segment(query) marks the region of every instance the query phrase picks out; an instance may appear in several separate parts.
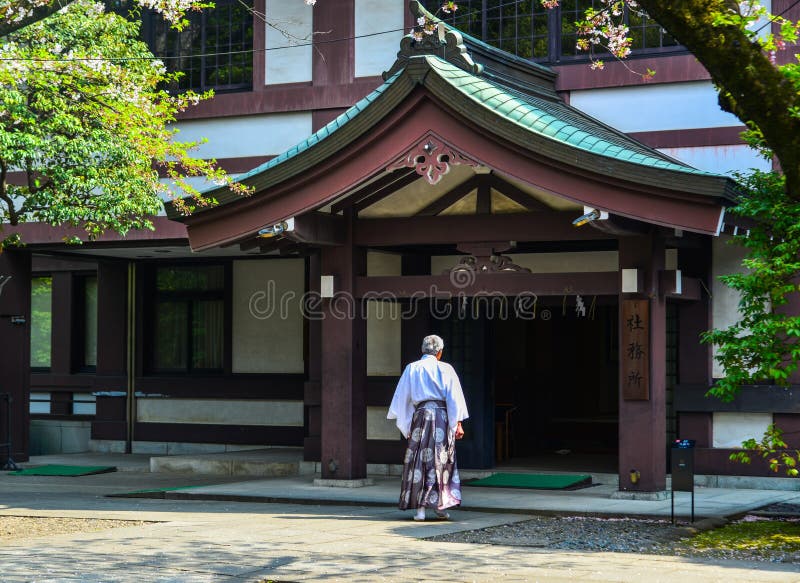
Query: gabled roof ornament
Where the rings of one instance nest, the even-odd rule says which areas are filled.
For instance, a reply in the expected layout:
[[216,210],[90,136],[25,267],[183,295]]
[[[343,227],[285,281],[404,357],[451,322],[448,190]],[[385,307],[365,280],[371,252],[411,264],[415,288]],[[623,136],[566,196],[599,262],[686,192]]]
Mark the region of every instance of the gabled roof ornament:
[[413,168],[417,174],[425,178],[429,184],[435,185],[450,171],[451,166],[464,165],[474,168],[480,166],[477,161],[463,154],[432,132],[429,132],[407,152],[387,166],[386,171],[390,173],[403,168]]
[[[403,37],[400,44],[400,50],[397,54],[397,58],[390,70],[383,73],[383,79],[387,80],[400,70],[405,68],[411,58],[426,55],[436,56],[472,74],[479,75],[483,72],[483,66],[474,62],[465,45],[462,36],[458,31],[447,29],[441,21],[435,23],[435,29],[424,32],[416,38],[413,33]],[[413,1],[408,4],[411,11],[418,19],[425,19],[424,12],[417,1]]]

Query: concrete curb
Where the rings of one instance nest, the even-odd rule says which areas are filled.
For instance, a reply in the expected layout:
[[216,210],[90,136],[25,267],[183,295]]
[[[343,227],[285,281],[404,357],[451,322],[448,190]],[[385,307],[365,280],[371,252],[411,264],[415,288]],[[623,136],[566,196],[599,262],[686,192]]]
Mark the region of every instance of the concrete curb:
[[[348,500],[324,498],[295,498],[276,496],[257,496],[226,494],[207,494],[176,490],[169,491],[137,492],[105,495],[110,498],[134,498],[185,501],[211,501],[274,504],[287,504],[309,506],[335,506],[396,508],[398,504],[391,502],[360,500]],[[620,519],[659,520],[665,518],[651,515],[624,513],[620,512],[604,513],[589,511],[518,508],[504,508],[484,506],[469,506],[455,508],[467,511],[491,514],[512,514],[530,516],[579,516],[603,519],[613,518]],[[721,526],[728,523],[728,519],[709,517],[697,521],[690,526],[676,526],[676,529],[685,529],[691,534]]]

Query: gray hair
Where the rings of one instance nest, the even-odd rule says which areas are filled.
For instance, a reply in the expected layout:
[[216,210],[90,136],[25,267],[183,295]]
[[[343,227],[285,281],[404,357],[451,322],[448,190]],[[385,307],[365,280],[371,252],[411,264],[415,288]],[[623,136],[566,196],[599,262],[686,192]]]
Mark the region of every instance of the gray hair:
[[421,350],[423,354],[435,355],[442,351],[444,347],[444,342],[442,338],[436,335],[427,335],[423,340]]

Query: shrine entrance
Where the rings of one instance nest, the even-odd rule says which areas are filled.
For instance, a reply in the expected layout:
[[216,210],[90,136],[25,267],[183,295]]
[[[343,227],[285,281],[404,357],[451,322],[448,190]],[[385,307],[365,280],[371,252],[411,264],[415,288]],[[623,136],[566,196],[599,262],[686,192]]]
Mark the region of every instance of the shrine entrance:
[[[307,292],[317,297],[315,318],[307,320],[304,457],[321,463],[323,479],[365,479],[368,463],[396,463],[404,451],[403,441],[385,417],[402,364],[419,357],[419,338],[438,329],[446,344],[445,355],[461,375],[471,414],[465,441],[458,446],[461,467],[483,468],[545,452],[618,452],[621,490],[657,492],[665,490],[667,300],[680,299],[682,382],[708,385],[710,352],[697,338],[709,325],[710,236],[719,234],[725,207],[739,196],[731,179],[696,171],[596,121],[563,101],[556,90],[555,73],[466,40],[454,29],[420,43],[406,36],[382,86],[310,137],[239,179],[256,191],[246,199],[221,190],[209,192],[221,205],[183,218],[194,251],[234,247],[268,256],[308,256]],[[525,296],[534,303],[535,317],[490,318],[486,313],[470,319],[421,314],[382,323],[356,311],[342,311],[342,303],[395,301],[407,304],[443,299],[467,307],[484,296],[509,301]],[[648,322],[633,329],[621,325],[625,308]],[[615,353],[619,345],[635,347],[633,355]]]

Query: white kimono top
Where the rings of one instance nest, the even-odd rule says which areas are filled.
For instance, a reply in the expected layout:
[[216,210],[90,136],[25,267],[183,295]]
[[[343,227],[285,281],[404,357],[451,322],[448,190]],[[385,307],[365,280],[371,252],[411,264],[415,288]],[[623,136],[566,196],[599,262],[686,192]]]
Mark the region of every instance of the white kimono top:
[[405,437],[409,437],[412,418],[417,404],[429,400],[444,401],[446,405],[450,430],[455,430],[458,422],[468,418],[468,413],[461,385],[455,371],[451,365],[440,361],[433,355],[423,355],[421,359],[407,365],[398,383],[387,417],[389,419],[396,419],[396,425]]

